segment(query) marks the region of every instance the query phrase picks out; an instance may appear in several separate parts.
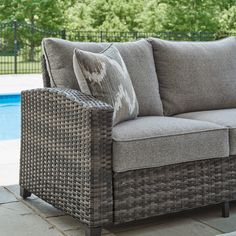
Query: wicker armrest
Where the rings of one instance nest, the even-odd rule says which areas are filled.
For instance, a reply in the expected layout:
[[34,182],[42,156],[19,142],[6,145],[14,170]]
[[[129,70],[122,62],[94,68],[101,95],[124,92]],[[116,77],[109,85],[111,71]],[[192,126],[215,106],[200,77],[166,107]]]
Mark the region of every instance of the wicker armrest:
[[113,111],[112,107],[90,96],[85,95],[78,91],[69,89],[51,88],[45,88],[26,91],[22,92],[22,128],[21,151],[20,185],[24,188],[57,207],[77,218],[81,221],[91,226],[100,226],[112,222],[112,210],[113,206],[112,191],[111,141],[112,121],[112,115]]

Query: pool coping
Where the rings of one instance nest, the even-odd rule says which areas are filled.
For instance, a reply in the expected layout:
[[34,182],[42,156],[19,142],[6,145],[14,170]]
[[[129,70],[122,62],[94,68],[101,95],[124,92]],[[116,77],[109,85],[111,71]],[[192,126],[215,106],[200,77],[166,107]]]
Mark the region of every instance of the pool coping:
[[21,94],[19,93],[15,93],[9,94],[10,93],[6,94],[0,94],[0,107],[13,106],[17,106],[15,105],[19,106],[21,103]]
[[0,97],[3,96],[16,96],[21,95],[21,92],[15,92],[9,93],[11,92],[7,93],[0,93]]

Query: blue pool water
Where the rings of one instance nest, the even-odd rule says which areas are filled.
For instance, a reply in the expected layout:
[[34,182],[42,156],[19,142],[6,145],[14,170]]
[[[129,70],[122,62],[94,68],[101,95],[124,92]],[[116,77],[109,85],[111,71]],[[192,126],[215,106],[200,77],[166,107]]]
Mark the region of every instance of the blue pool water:
[[10,94],[8,95],[0,95],[0,141],[3,140],[17,139],[20,138],[20,94]]

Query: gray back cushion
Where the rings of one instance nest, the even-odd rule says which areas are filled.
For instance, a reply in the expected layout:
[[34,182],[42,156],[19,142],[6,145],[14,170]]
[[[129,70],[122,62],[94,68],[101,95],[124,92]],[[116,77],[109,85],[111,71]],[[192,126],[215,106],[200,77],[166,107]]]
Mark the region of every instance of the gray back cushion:
[[236,37],[230,37],[226,39],[210,42],[174,42],[151,38],[148,41],[153,45],[154,56],[158,80],[159,80],[160,91],[165,115],[170,115],[188,112],[206,110],[228,108],[232,108],[236,107]]
[[75,89],[79,89],[79,86],[73,70],[73,53],[75,48],[78,48],[87,51],[98,53],[105,49],[109,44],[87,43],[82,43],[72,42],[65,40],[54,38],[45,38],[42,42],[42,46],[43,52],[45,56],[47,67],[48,72],[50,77],[50,83],[52,87],[58,87]]
[[159,86],[155,68],[152,46],[145,40],[140,40],[136,42],[117,43],[113,43],[117,48],[121,54],[131,78],[133,86],[134,87],[139,104],[139,116],[154,115],[163,115],[163,109],[161,100],[159,92]]
[[[159,87],[155,69],[152,47],[146,40],[140,40],[136,42],[114,43],[119,51],[127,67],[137,98],[139,105],[139,116],[156,115],[163,116],[163,110],[159,92]],[[96,53],[100,52],[106,48],[109,44],[107,43],[93,43],[71,42],[65,40],[52,38],[48,38],[43,40],[42,44],[45,57],[46,57],[47,68],[49,72],[52,87],[63,87],[75,89],[80,89],[73,70],[73,52],[75,48]]]

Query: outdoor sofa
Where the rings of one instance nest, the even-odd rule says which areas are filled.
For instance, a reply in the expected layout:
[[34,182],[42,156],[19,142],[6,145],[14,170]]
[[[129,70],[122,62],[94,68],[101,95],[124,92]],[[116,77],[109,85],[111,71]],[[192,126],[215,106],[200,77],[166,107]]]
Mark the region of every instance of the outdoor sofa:
[[114,125],[113,116],[114,107],[82,92],[74,70],[73,53],[78,49],[98,54],[108,47],[109,43],[91,43],[71,42],[59,39],[49,38],[43,40],[43,72],[44,88],[22,91],[22,127],[20,173],[21,196],[26,199],[32,193],[79,220],[85,225],[86,236],[101,236],[101,228],[107,225],[120,224],[165,214],[221,203],[223,217],[229,217],[229,201],[236,200],[236,37],[231,37],[212,42],[174,42],[151,38],[134,42],[116,43],[112,45],[119,51],[126,65],[137,98],[139,109],[137,116]]

